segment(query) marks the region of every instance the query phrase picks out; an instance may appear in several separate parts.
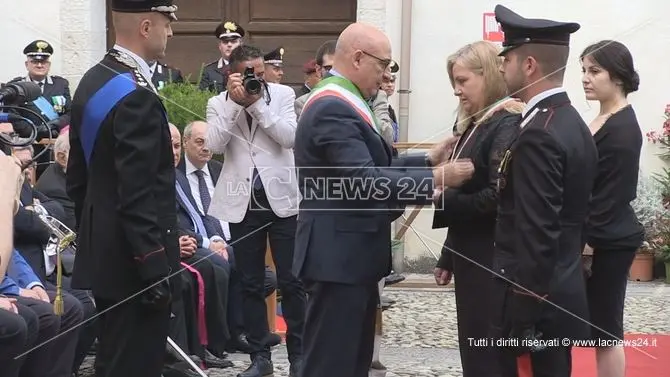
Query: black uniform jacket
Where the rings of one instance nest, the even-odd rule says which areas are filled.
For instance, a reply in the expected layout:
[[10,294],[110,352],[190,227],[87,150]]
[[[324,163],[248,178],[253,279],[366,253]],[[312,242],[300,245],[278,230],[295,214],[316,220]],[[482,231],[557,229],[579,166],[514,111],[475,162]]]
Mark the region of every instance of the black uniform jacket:
[[[71,98],[71,94],[68,80],[62,77],[54,75],[50,75],[44,80],[44,84],[42,97],[52,106],[58,117],[49,128],[55,128],[59,130],[70,124]],[[21,137],[29,137],[32,130],[31,126],[26,122],[15,122],[14,127],[17,134]],[[29,113],[21,111],[19,115],[27,118],[39,127],[41,120]],[[41,112],[37,106],[31,102],[22,106],[41,114]],[[28,77],[16,77],[9,82],[28,81]],[[43,130],[41,137],[49,137]],[[53,132],[53,137],[57,136],[57,132]]]
[[170,135],[165,110],[159,98],[137,70],[119,62],[113,55],[120,53],[112,50],[95,66],[84,75],[75,94],[72,112],[71,147],[67,171],[67,191],[74,203],[78,225],[79,247],[74,268],[72,285],[77,288],[92,289],[95,296],[111,299],[122,299],[145,288],[149,283],[167,275],[178,268],[179,250],[176,211],[175,177]]
[[594,135],[599,157],[598,170],[590,206],[590,213],[586,231],[587,243],[596,250],[634,250],[641,246],[644,239],[644,229],[638,220],[630,202],[636,198],[637,192],[640,154],[642,143],[642,133],[633,108],[629,105],[611,116]]
[[[533,325],[548,338],[558,337],[579,338],[588,336],[588,311],[581,264],[581,255],[584,245],[582,234],[588,211],[588,205],[597,168],[597,152],[592,136],[578,112],[572,107],[566,92],[559,92],[542,100],[527,113],[522,121],[520,134],[501,163],[499,181],[500,191],[493,271],[519,286],[497,279],[496,289],[503,290],[492,296],[498,301],[494,323],[504,328],[519,320],[518,315],[524,316],[524,326]],[[553,305],[529,296],[524,288],[550,301]]]
[[198,87],[202,90],[207,90],[212,91],[218,94],[226,90],[227,80],[229,69],[228,65],[224,65],[219,68],[219,60],[218,60],[204,66],[203,73]]
[[165,63],[157,62],[156,66],[151,79],[155,87],[160,90],[166,85],[172,83],[184,83],[182,72],[178,69],[171,67]]
[[304,109],[297,127],[295,145],[295,163],[298,170],[298,183],[302,196],[297,223],[294,260],[294,271],[300,278],[313,281],[350,284],[374,284],[391,272],[391,222],[403,212],[397,208],[403,205],[432,203],[433,190],[432,171],[426,168],[424,156],[393,159],[391,149],[378,133],[362,118],[352,106],[339,98],[326,96],[315,100]]

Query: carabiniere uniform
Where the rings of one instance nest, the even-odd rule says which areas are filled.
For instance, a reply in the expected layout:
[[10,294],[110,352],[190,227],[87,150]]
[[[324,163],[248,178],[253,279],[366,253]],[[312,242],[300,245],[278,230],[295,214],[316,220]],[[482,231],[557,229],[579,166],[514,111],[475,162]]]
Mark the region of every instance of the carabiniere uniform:
[[[145,288],[148,281],[167,276],[170,270],[177,271],[179,264],[179,250],[176,214],[175,177],[170,133],[165,109],[151,80],[144,76],[137,62],[126,53],[113,49],[106,54],[102,61],[88,71],[81,80],[74,97],[70,137],[71,149],[68,164],[67,185],[68,193],[74,202],[78,222],[79,248],[75,262],[72,285],[81,289],[92,289],[94,296],[112,300],[121,300]],[[174,277],[171,281],[174,295],[179,280]]]
[[[529,100],[521,122],[519,136],[506,152],[500,165],[498,181],[499,201],[493,270],[497,275],[494,282],[493,330],[496,337],[506,339],[582,339],[588,335],[588,309],[581,266],[582,232],[588,213],[588,205],[597,166],[597,151],[588,128],[562,88],[558,87],[543,92]],[[530,43],[568,47],[570,34],[580,29],[578,24],[524,18],[499,4],[494,10],[505,34],[502,56],[521,45]],[[553,376],[570,376],[570,347],[548,347],[544,350],[520,345],[511,354],[517,356],[530,353],[534,371],[541,369]],[[502,375],[516,375],[516,365],[512,365],[515,373]]]

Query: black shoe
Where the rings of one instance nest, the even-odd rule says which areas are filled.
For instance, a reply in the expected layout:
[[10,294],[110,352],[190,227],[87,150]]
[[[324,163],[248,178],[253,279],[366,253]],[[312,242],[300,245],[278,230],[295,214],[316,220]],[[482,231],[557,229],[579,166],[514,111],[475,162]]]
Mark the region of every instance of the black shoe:
[[214,355],[207,350],[205,350],[205,354],[204,363],[207,368],[211,368],[222,369],[232,367],[234,364],[229,360],[227,360],[222,357],[218,357]]
[[396,284],[405,280],[406,278],[403,276],[399,274],[393,272],[385,278],[385,286],[390,286]]
[[251,365],[244,371],[238,374],[237,377],[273,377],[274,373],[273,367],[273,363],[269,359],[262,356],[256,356],[253,360]]
[[280,335],[275,333],[269,333],[264,340],[264,343],[269,347],[273,347],[278,345],[281,344],[282,339]]
[[228,343],[227,348],[226,346],[226,351],[230,353],[235,353],[239,352],[249,354],[252,352],[251,348],[244,334],[242,334],[232,338]]
[[302,360],[300,359],[293,362],[291,362],[289,372],[289,377],[298,377],[300,371],[302,367]]

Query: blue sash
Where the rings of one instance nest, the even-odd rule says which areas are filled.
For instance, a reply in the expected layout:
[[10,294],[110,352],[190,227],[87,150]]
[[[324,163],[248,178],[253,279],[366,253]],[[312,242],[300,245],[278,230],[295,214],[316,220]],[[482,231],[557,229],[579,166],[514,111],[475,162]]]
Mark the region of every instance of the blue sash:
[[87,165],[89,164],[98,133],[102,123],[110,112],[117,104],[121,100],[136,89],[136,83],[131,73],[124,73],[116,76],[109,81],[92,96],[86,104],[83,115],[80,136],[81,143]]
[[41,115],[45,117],[47,121],[51,121],[58,118],[58,115],[52,105],[42,95],[40,97],[33,101],[33,103],[40,111]]

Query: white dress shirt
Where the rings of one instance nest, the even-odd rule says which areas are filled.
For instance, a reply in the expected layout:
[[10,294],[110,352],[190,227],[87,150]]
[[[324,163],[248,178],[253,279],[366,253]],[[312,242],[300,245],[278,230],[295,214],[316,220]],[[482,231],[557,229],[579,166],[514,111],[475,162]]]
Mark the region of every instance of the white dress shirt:
[[[187,156],[185,159],[185,171],[193,198],[194,198],[200,212],[204,214],[205,213],[200,194],[198,177],[196,173],[197,169],[190,161]],[[210,197],[211,199],[214,195],[215,186],[207,163],[202,169],[204,177]],[[228,222],[219,220],[226,240],[230,240],[231,238]]]

